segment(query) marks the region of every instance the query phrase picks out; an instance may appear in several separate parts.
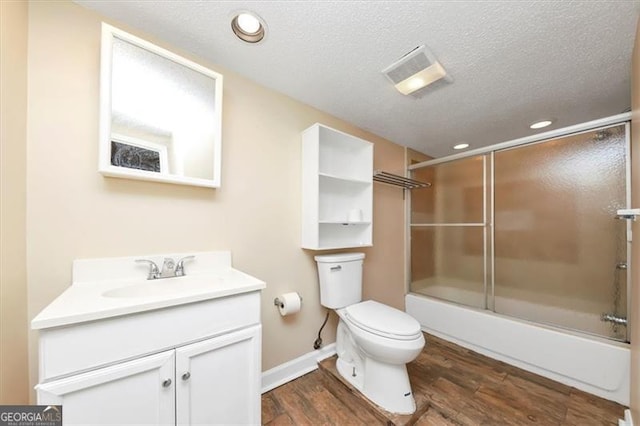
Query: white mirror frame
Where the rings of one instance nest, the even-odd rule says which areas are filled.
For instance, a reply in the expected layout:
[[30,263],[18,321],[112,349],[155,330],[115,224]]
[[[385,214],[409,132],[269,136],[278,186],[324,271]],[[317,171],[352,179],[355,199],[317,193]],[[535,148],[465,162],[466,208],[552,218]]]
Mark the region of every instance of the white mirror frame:
[[[217,188],[221,185],[221,150],[222,102],[223,76],[209,69],[160,47],[102,22],[101,59],[100,92],[99,166],[99,172],[106,176],[206,187]],[[214,137],[213,162],[213,179],[208,179],[166,174],[115,166],[111,165],[111,140],[120,136],[113,135],[111,130],[112,116],[112,56],[114,38],[118,38],[210,77],[215,80],[215,117],[211,117],[217,124]]]

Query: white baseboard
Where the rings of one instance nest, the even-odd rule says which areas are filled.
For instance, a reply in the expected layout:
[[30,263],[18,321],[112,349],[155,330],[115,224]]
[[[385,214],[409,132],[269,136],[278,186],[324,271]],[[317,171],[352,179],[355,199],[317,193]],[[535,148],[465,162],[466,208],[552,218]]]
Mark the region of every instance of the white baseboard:
[[322,360],[334,355],[336,352],[335,343],[332,343],[320,349],[310,352],[292,360],[277,366],[262,373],[262,394],[295,379],[318,368],[317,363]]
[[632,417],[631,412],[628,408],[624,413],[625,417],[623,421],[621,418],[618,422],[618,426],[634,426],[633,420]]

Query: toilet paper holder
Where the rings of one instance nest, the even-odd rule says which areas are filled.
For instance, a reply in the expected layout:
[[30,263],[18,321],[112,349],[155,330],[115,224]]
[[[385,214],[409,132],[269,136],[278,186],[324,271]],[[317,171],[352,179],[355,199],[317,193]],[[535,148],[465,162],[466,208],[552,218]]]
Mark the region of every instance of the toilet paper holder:
[[[283,308],[284,306],[283,304],[277,296],[274,300],[274,305],[280,308]],[[303,300],[303,299],[298,292],[298,296],[300,299],[301,304]]]

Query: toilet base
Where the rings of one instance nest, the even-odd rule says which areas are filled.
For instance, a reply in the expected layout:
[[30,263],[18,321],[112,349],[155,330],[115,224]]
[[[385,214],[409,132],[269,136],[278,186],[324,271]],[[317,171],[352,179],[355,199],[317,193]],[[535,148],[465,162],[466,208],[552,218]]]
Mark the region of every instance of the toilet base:
[[361,363],[348,362],[338,357],[336,365],[339,374],[371,401],[390,413],[405,414],[413,414],[416,410],[416,405],[412,392],[405,364],[396,365],[379,362],[365,356]]

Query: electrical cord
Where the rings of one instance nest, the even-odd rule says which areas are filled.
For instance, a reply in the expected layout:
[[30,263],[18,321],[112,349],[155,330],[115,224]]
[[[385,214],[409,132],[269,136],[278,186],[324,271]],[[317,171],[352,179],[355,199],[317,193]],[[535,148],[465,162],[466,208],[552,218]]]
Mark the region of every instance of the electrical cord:
[[322,342],[321,333],[327,322],[329,317],[330,312],[331,311],[327,310],[326,316],[318,332],[318,337],[315,341],[313,345],[313,348],[317,350],[318,349],[322,346]]

